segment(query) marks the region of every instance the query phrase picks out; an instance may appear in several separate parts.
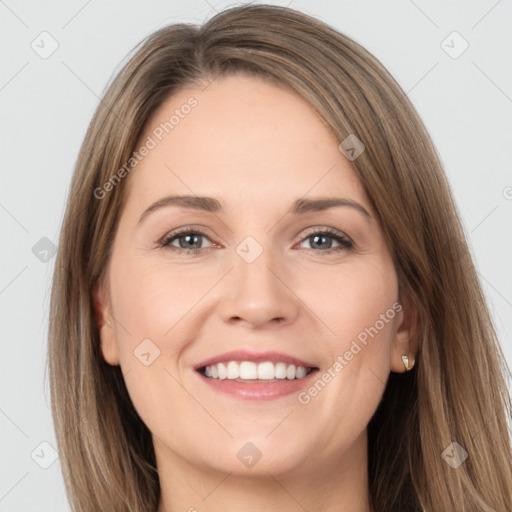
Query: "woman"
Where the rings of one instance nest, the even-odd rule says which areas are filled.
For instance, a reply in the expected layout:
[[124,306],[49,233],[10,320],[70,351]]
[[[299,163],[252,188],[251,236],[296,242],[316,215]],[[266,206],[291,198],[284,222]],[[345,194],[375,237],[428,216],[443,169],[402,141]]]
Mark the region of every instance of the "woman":
[[138,49],[111,84],[93,118],[78,159],[63,225],[53,287],[49,342],[52,402],[61,459],[71,505],[78,511],[272,510],[361,511],[512,511],[512,462],[507,422],[511,405],[504,376],[508,375],[445,176],[428,134],[405,94],[379,62],[358,44],[321,22],[288,8],[257,5],[227,9],[200,27],[176,24],[154,33]]

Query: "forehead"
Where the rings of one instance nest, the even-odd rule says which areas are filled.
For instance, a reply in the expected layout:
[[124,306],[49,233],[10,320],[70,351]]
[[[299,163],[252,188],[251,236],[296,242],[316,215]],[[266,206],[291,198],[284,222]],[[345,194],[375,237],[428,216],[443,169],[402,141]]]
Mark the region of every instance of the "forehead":
[[146,125],[137,147],[148,145],[153,146],[130,175],[129,195],[143,203],[169,192],[194,193],[222,198],[228,195],[241,201],[250,198],[260,204],[271,199],[297,198],[309,193],[350,194],[361,199],[365,196],[362,185],[348,161],[338,149],[339,142],[327,125],[302,97],[286,88],[246,75],[234,75],[216,79],[205,88],[185,88],[167,99],[155,112]]

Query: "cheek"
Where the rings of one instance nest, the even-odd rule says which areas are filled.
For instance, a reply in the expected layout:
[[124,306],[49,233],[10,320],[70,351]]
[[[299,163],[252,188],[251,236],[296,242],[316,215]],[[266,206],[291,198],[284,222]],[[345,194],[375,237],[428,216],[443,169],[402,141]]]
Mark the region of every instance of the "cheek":
[[[399,319],[398,282],[392,265],[376,262],[372,265],[355,266],[331,275],[311,298],[310,306],[332,331],[326,338],[328,350],[327,370],[318,375],[320,381],[302,397],[304,403],[311,403],[317,410],[316,414],[334,419],[335,424],[353,428],[363,428],[372,416],[379,402],[389,375],[391,350]],[[350,419],[350,426],[346,423],[349,415]]]
[[201,324],[198,314],[205,315],[200,306],[200,301],[218,280],[217,272],[185,264],[181,269],[166,263],[145,262],[140,258],[123,257],[113,261],[110,275],[112,300],[116,318],[116,340],[127,387],[136,408],[143,417],[153,419],[159,410],[163,410],[166,396],[160,397],[155,390],[166,390],[173,398],[170,402],[180,398],[180,390],[168,372],[180,378],[182,354],[197,335],[197,326]]
[[398,283],[393,267],[385,261],[377,260],[373,262],[365,262],[340,267],[334,271],[332,267],[324,276],[317,274],[304,282],[302,296],[307,297],[305,301],[321,320],[326,328],[327,339],[334,350],[349,349],[350,341],[358,339],[363,342],[378,337],[388,340],[392,337],[392,321],[396,315],[396,305],[398,298]]
[[[168,425],[169,418],[173,417],[174,408],[170,404],[183,403],[182,390],[172,377],[179,377],[170,361],[178,359],[181,351],[188,343],[189,333],[185,331],[187,314],[205,291],[190,285],[192,273],[186,272],[179,273],[170,271],[169,267],[146,263],[140,258],[120,257],[112,260],[110,279],[111,296],[116,319],[116,340],[119,352],[120,363],[128,392],[137,412],[152,431],[158,431],[161,426]],[[202,286],[206,289],[208,282]]]
[[320,380],[301,397],[301,403],[310,404],[319,409],[316,414],[337,419],[341,423],[345,423],[347,410],[353,418],[357,416],[360,420],[352,424],[362,426],[370,418],[378,404],[390,371],[391,351],[401,308],[398,302],[398,284],[393,266],[377,263],[373,265],[357,266],[331,273],[329,279],[315,280],[321,286],[311,287],[312,283],[304,285],[302,297],[308,296],[307,304],[322,321],[325,327],[325,369],[318,376]]
[[118,320],[123,324],[134,339],[152,337],[156,340],[168,339],[169,332],[180,328],[181,320],[189,314],[205,294],[215,283],[218,279],[217,274],[211,268],[207,269],[185,265],[181,268],[165,264],[139,261],[136,257],[131,259],[123,258],[112,272],[111,282],[112,298]]

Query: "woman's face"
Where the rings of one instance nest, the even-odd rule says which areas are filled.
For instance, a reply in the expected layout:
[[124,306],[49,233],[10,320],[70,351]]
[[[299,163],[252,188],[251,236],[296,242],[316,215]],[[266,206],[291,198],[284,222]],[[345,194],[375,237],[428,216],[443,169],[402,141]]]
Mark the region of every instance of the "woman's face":
[[139,142],[140,161],[130,173],[125,207],[122,213],[105,282],[96,297],[110,309],[114,322],[100,326],[103,355],[110,364],[120,364],[134,406],[153,435],[157,460],[186,463],[223,472],[278,475],[329,467],[365,454],[367,425],[380,400],[390,370],[404,371],[400,356],[407,351],[408,336],[399,299],[396,273],[373,207],[336,138],[305,101],[290,91],[240,74],[216,80],[203,90],[189,87],[170,98],[155,112]]

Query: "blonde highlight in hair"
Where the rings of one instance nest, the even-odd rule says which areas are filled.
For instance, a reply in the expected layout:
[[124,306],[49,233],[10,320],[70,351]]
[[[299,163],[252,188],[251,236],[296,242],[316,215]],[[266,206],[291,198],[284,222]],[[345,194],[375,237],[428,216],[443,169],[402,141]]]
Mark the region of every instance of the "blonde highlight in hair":
[[[303,97],[341,140],[354,133],[367,148],[352,164],[375,208],[394,259],[402,295],[417,307],[419,351],[415,367],[404,375],[391,373],[383,398],[368,427],[370,496],[373,509],[380,512],[421,511],[512,511],[512,464],[509,425],[511,407],[506,378],[509,374],[489,314],[452,196],[435,148],[411,102],[379,61],[353,40],[317,20],[292,9],[265,5],[251,5],[225,10],[200,27],[178,23],[155,32],[141,44],[110,85],[94,114],[78,157],[62,228],[52,290],[49,341],[50,382],[53,413],[63,472],[72,509],[77,512],[116,511],[155,512],[161,492],[150,433],[134,409],[119,366],[111,367],[102,358],[92,298],[93,290],[106,271],[129,179],[122,179],[100,200],[93,193],[128,161],[149,118],[166,99],[180,89],[208,83],[225,75],[242,72],[284,86]],[[453,442],[458,442],[470,455],[456,470],[443,461],[442,452]]]

